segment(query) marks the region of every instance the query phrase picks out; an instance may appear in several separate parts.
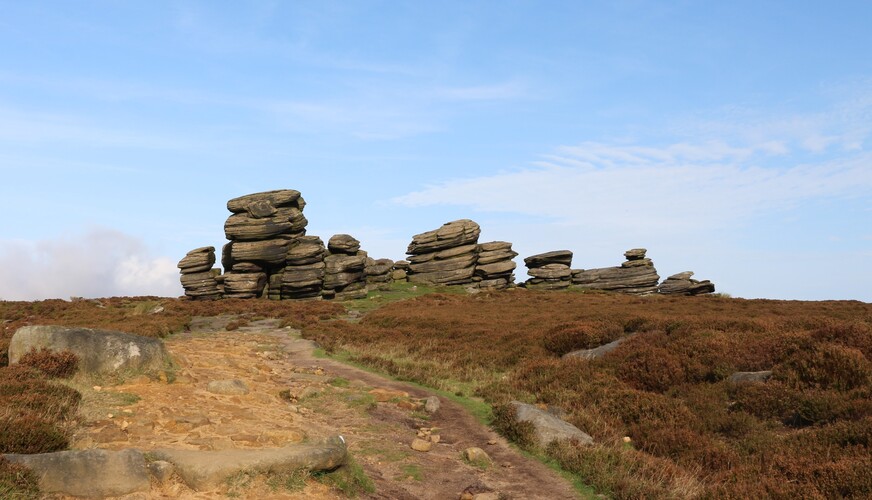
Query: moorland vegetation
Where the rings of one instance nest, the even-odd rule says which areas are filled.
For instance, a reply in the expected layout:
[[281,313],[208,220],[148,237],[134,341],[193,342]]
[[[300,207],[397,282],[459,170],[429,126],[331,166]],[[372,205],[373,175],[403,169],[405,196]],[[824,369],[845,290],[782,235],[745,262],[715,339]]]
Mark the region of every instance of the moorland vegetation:
[[[872,497],[872,322],[872,304],[851,301],[795,302],[704,297],[627,296],[602,293],[511,291],[470,295],[433,293],[392,303],[390,292],[375,292],[367,299],[340,304],[329,302],[220,301],[200,302],[151,297],[69,301],[0,302],[0,366],[5,365],[6,345],[16,329],[27,324],[57,324],[106,328],[159,337],[185,330],[195,316],[235,315],[229,329],[261,317],[279,318],[318,342],[332,355],[467,398],[479,398],[492,407],[491,424],[520,446],[554,461],[600,492],[617,498],[698,497],[732,498],[795,497],[809,498]],[[56,379],[68,374],[74,358],[35,352],[24,365],[0,368],[0,426],[15,432],[5,433],[0,452],[32,452],[64,449],[79,395]],[[593,447],[564,441],[537,450],[528,427],[513,421],[507,403],[514,399],[547,407],[595,438]],[[594,360],[561,357],[567,353],[627,337],[618,349]],[[33,487],[26,473],[0,462],[0,486]],[[772,370],[771,379],[738,384],[728,379],[733,372]]]

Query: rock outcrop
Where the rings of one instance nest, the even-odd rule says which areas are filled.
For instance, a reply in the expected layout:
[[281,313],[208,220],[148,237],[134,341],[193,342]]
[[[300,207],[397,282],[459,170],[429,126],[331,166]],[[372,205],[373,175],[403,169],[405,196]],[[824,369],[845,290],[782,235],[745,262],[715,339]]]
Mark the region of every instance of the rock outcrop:
[[513,260],[518,254],[512,250],[511,242],[496,241],[478,244],[478,255],[474,272],[474,279],[480,288],[497,289],[502,289],[506,288],[514,283],[514,272],[516,264]]
[[368,289],[385,289],[390,286],[393,280],[392,275],[394,263],[391,259],[377,259],[367,258],[365,266],[365,277]]
[[89,376],[110,376],[122,379],[128,376],[143,374],[154,377],[166,376],[171,369],[172,362],[161,340],[122,332],[75,327],[30,325],[17,329],[10,342],[8,355],[10,364],[18,363],[21,357],[32,349],[38,350],[44,348],[54,351],[69,350],[78,356],[78,371]]
[[327,253],[327,249],[319,236],[302,236],[291,242],[286,258],[285,266],[281,280],[281,299],[308,299],[320,297],[323,286],[325,267],[324,259]]
[[277,190],[241,196],[228,201],[227,208],[232,214],[225,222],[225,235],[230,242],[224,249],[222,260],[225,269],[224,294],[225,298],[252,298],[266,295],[272,298],[281,298],[281,291],[284,283],[282,278],[291,242],[305,235],[308,222],[303,213],[305,202],[297,190]]
[[627,260],[618,267],[601,268],[584,270],[572,270],[572,284],[581,288],[614,291],[632,294],[646,294],[656,292],[658,288],[659,277],[651,259],[645,257],[647,250],[642,248],[628,250],[624,254]]
[[471,220],[463,219],[447,223],[435,230],[415,235],[407,249],[409,265],[408,278],[410,282],[437,285],[462,285],[472,283],[477,261],[478,249],[477,241],[481,231],[478,224]]
[[177,266],[180,270],[181,276],[180,280],[187,297],[196,300],[212,300],[220,298],[223,292],[218,279],[215,278],[220,275],[220,269],[213,269],[216,259],[214,247],[202,247],[189,251]]
[[535,406],[515,401],[508,403],[514,408],[514,417],[517,422],[529,422],[533,427],[535,440],[538,446],[545,448],[554,440],[574,440],[580,444],[585,445],[593,444],[592,437],[571,424],[550,413],[541,410]]
[[551,290],[568,288],[571,283],[571,272],[570,267],[573,254],[570,250],[558,250],[530,256],[524,259],[525,264],[528,269],[527,273],[530,277],[525,283],[526,288],[534,290]]
[[713,283],[707,280],[699,281],[690,278],[695,274],[691,271],[687,271],[670,276],[660,284],[658,291],[663,294],[697,295],[711,293],[715,292],[715,287]]
[[328,243],[328,252],[324,260],[325,265],[322,297],[327,299],[348,300],[365,298],[367,294],[365,270],[367,258],[366,252],[360,250],[360,242],[348,234],[339,234],[331,237]]

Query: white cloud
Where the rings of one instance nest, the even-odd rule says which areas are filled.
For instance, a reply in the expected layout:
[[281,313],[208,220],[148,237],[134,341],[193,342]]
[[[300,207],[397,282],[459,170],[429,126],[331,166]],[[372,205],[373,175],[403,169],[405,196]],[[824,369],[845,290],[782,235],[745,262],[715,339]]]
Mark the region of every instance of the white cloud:
[[563,147],[532,167],[508,173],[448,181],[396,198],[395,202],[406,206],[463,205],[484,211],[517,213],[545,217],[559,223],[600,230],[629,231],[640,234],[681,233],[690,230],[719,227],[767,210],[785,209],[800,201],[811,198],[868,194],[872,188],[872,153],[863,153],[814,165],[800,165],[788,168],[768,168],[745,165],[754,153],[752,149],[738,148],[719,143],[694,144],[682,143],[659,147],[621,146],[599,143],[585,143],[578,146]]
[[35,241],[13,240],[0,241],[0,300],[33,300],[51,298],[67,298],[71,296],[98,297],[144,295],[177,296],[182,293],[178,270],[170,258],[151,256],[144,242],[134,237],[111,229],[99,228],[80,234],[62,236],[52,239]]

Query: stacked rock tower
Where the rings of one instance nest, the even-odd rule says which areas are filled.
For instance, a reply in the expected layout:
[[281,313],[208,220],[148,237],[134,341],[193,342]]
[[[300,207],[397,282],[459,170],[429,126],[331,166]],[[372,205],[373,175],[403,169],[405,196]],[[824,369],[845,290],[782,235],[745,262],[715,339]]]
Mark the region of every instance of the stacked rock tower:
[[320,298],[322,290],[325,272],[325,265],[324,260],[327,250],[321,238],[317,236],[301,236],[290,242],[286,258],[284,271],[281,278],[281,299],[305,299]]
[[408,277],[410,282],[440,285],[461,285],[473,283],[478,253],[478,238],[481,231],[479,225],[471,220],[463,219],[447,223],[438,229],[415,235],[407,249],[409,266]]
[[572,283],[582,288],[605,290],[634,294],[646,294],[656,292],[658,287],[659,277],[651,259],[646,258],[647,249],[641,248],[627,250],[624,254],[627,260],[618,267],[601,268],[585,270],[572,270]]
[[512,250],[512,244],[508,242],[496,241],[478,244],[478,255],[473,278],[480,288],[495,289],[502,289],[506,288],[514,283],[514,271],[516,267],[514,259],[518,254]]
[[198,248],[189,252],[178,264],[181,274],[181,282],[187,296],[195,300],[212,300],[221,298],[223,290],[216,278],[220,273],[220,269],[212,269],[216,261],[215,248],[210,246]]
[[343,300],[365,298],[367,294],[365,272],[367,253],[360,250],[360,242],[348,234],[337,234],[330,238],[328,245],[328,254],[324,257],[325,271],[322,293],[323,298]]
[[527,273],[530,277],[525,283],[526,288],[536,290],[552,290],[568,288],[571,284],[571,271],[570,267],[573,255],[570,250],[558,250],[530,256],[523,260],[528,269]]
[[[278,190],[242,196],[228,201],[227,208],[232,214],[225,223],[225,235],[230,242],[224,247],[222,262],[225,269],[225,298],[252,298],[270,294],[274,298],[280,298],[282,282],[281,277],[285,267],[289,247],[292,241],[305,235],[305,228],[308,222],[302,212],[306,204],[298,190]],[[279,289],[270,292],[268,284]]]

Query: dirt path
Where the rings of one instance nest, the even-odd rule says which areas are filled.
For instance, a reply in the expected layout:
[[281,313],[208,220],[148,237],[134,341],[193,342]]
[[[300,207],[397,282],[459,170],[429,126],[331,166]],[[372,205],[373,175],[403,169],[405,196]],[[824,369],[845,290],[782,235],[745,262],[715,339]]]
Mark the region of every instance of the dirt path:
[[[230,332],[222,331],[227,319],[198,320],[191,333],[176,335],[167,341],[167,347],[180,365],[176,382],[169,384],[139,379],[122,386],[86,390],[84,407],[87,423],[74,438],[73,448],[121,449],[131,447],[147,450],[161,447],[208,450],[276,447],[337,434],[345,436],[351,454],[375,484],[375,492],[361,497],[384,499],[454,499],[466,492],[472,494],[492,493],[490,498],[537,499],[578,498],[568,483],[548,468],[519,454],[495,433],[478,423],[463,407],[443,398],[439,410],[431,415],[421,410],[416,399],[431,396],[419,388],[384,378],[332,360],[314,358],[312,342],[301,339],[297,331],[276,328],[269,320]],[[155,485],[150,493],[138,498],[343,498],[329,487],[312,480],[291,490],[258,477],[239,477],[212,491],[195,492],[177,480]],[[208,382],[233,379],[244,381],[250,392],[234,396],[208,392]],[[474,446],[484,449],[494,462],[488,467],[477,467],[462,460],[462,450]],[[440,437],[428,452],[418,452],[409,447],[422,428]],[[395,393],[379,398],[389,400],[377,403],[372,388],[406,392],[408,397]]]

